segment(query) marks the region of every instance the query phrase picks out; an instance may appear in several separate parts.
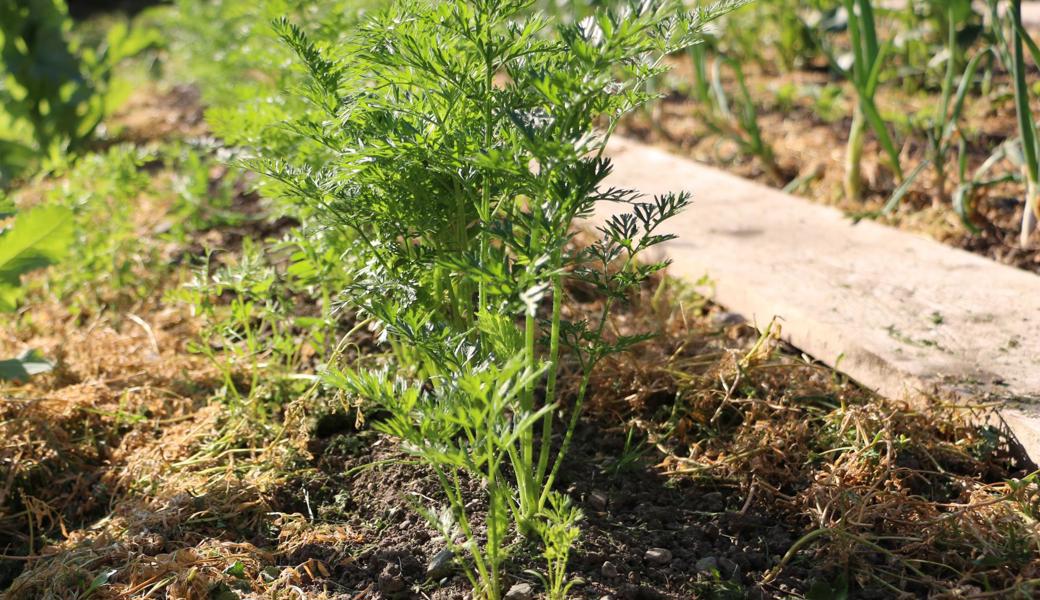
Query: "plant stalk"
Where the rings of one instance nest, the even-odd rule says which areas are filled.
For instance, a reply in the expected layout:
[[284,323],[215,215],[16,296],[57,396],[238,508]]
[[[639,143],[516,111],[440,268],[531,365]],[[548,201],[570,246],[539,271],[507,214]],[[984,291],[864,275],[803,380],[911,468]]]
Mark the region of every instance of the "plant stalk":
[[861,162],[864,144],[866,124],[862,108],[857,100],[854,110],[846,152],[844,190],[846,199],[853,202],[859,202],[861,198]]

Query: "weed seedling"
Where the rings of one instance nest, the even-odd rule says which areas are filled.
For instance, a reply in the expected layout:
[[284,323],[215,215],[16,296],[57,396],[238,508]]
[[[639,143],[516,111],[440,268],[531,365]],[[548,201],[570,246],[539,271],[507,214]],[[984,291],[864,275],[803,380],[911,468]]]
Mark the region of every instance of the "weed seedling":
[[553,491],[548,498],[548,504],[541,514],[542,519],[537,527],[544,546],[543,556],[546,561],[546,574],[533,572],[545,587],[547,600],[566,600],[569,592],[573,587],[582,583],[579,579],[567,580],[567,563],[571,548],[580,535],[579,523],[583,517],[581,510],[573,505],[571,499],[567,496]]
[[[705,45],[699,44],[691,47],[690,52],[693,62],[695,76],[694,95],[701,109],[699,116],[710,129],[736,143],[742,154],[755,157],[773,182],[779,184],[785,183],[785,179],[778,165],[771,145],[764,139],[758,123],[757,108],[747,87],[743,70],[738,62],[722,57],[716,58],[708,69]],[[732,71],[738,93],[735,112],[731,107],[732,103],[722,83],[722,67],[727,67]]]

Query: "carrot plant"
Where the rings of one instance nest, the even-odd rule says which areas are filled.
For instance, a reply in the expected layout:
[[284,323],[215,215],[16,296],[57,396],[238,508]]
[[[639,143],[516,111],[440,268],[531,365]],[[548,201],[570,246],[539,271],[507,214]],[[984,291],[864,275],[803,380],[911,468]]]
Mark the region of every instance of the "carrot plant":
[[567,565],[569,554],[573,544],[580,535],[579,523],[583,517],[581,510],[574,505],[569,497],[554,491],[549,495],[548,504],[541,514],[542,518],[538,525],[539,533],[545,544],[543,555],[546,561],[546,574],[533,573],[542,583],[546,590],[547,600],[566,600],[571,589],[582,582],[578,579],[569,579],[567,575]]
[[[729,0],[687,12],[665,2],[634,2],[575,22],[555,24],[532,10],[529,0],[404,0],[364,22],[353,37],[337,45],[315,44],[301,29],[283,20],[275,25],[284,42],[295,51],[309,78],[302,92],[321,113],[292,121],[286,126],[329,149],[331,159],[318,168],[274,156],[249,163],[276,182],[289,200],[314,209],[328,227],[350,232],[359,266],[343,296],[376,323],[393,351],[392,367],[332,365],[327,381],[355,396],[384,407],[391,416],[379,425],[435,470],[449,504],[448,518],[428,509],[423,513],[438,527],[461,534],[476,592],[491,599],[499,596],[509,521],[534,536],[575,430],[593,369],[605,356],[628,349],[646,337],[607,335],[611,308],[666,265],[636,260],[647,249],[671,238],[656,229],[688,204],[689,194],[680,193],[645,199],[635,192],[604,185],[612,165],[603,150],[620,118],[650,100],[645,83],[663,72],[662,57],[695,43],[701,24],[743,3]],[[563,320],[566,280],[574,278],[592,284],[605,298],[596,320],[570,322]],[[561,354],[567,348],[577,359],[580,379],[559,448],[553,449],[555,416],[563,404],[558,396]],[[624,203],[630,208],[601,227],[602,239],[581,252],[571,244],[575,223],[602,202]],[[484,533],[479,534],[463,497],[465,479],[480,481],[488,502]]]

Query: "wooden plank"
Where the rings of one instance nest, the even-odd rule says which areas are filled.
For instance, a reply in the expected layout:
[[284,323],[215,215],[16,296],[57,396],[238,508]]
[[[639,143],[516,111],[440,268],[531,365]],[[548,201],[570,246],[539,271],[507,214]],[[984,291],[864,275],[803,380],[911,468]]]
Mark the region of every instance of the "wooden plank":
[[1036,27],[1040,26],[1040,3],[1034,2],[1023,2],[1022,9],[1022,15],[1023,25],[1030,27]]
[[[616,162],[609,184],[637,189],[647,195],[687,189],[694,194],[694,205],[667,225],[679,238],[662,247],[672,260],[671,275],[694,281],[706,275],[714,281],[715,301],[761,325],[778,316],[785,338],[796,347],[888,397],[948,396],[967,403],[999,402],[999,415],[991,416],[1008,427],[1034,462],[1040,455],[1040,277],[934,241],[867,221],[854,224],[837,210],[797,198],[652,147],[615,137],[608,150]],[[616,208],[606,207],[595,219],[605,219]]]

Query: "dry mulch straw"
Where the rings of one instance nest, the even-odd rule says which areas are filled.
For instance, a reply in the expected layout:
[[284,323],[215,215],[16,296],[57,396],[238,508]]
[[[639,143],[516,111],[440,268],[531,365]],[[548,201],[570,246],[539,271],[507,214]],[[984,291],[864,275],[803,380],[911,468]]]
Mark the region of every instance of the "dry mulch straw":
[[803,534],[762,578],[762,590],[783,593],[793,588],[788,573],[846,580],[881,597],[919,596],[960,598],[1033,597],[1040,592],[1040,492],[1037,477],[1026,472],[995,428],[981,425],[977,411],[934,401],[912,405],[875,396],[780,342],[780,325],[771,322],[761,334],[708,304],[706,318],[688,318],[675,302],[649,290],[640,307],[620,318],[621,328],[662,330],[662,336],[638,350],[638,360],[620,356],[601,369],[592,386],[592,405],[601,412],[630,415],[661,451],[658,467],[675,477],[714,481],[732,487],[742,514],[756,507],[776,515]]
[[[207,364],[185,352],[185,345],[195,331],[178,310],[159,310],[115,322],[105,317],[84,325],[56,305],[48,304],[33,308],[33,332],[3,332],[0,341],[2,353],[11,353],[28,341],[46,356],[58,358],[58,367],[52,373],[34,378],[30,385],[0,387],[0,464],[5,465],[0,495],[0,552],[15,561],[28,561],[57,534],[68,535],[68,528],[108,512],[110,503],[130,487],[124,467],[165,432],[173,431],[201,407],[195,398],[199,389],[213,389],[213,374]],[[0,568],[0,575],[17,569],[9,563]]]
[[[233,435],[221,404],[207,402],[218,386],[215,371],[200,357],[188,353],[187,346],[198,330],[189,316],[179,310],[157,309],[118,326],[105,317],[85,327],[56,308],[47,305],[33,312],[37,330],[31,341],[48,356],[60,356],[59,369],[24,386],[3,389],[4,402],[0,404],[0,462],[6,466],[0,505],[0,561],[7,598],[140,598],[161,590],[167,598],[203,599],[228,586],[240,587],[252,577],[260,581],[262,568],[275,563],[270,549],[257,548],[251,541],[271,518],[270,491],[283,481],[278,449],[211,451],[214,442]],[[263,588],[292,587],[321,576],[322,566],[287,569],[271,573]]]

